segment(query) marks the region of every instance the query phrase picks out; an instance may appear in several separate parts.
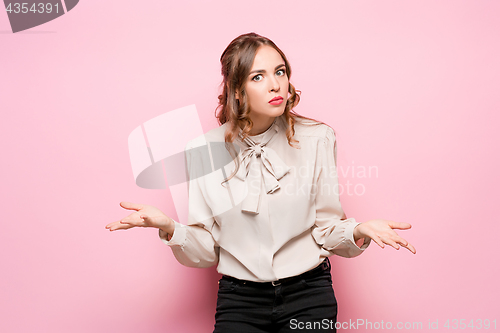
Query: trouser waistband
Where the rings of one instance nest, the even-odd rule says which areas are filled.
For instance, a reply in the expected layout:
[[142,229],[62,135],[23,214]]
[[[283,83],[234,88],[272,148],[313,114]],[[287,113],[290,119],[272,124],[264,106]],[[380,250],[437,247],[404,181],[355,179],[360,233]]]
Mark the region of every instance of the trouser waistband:
[[281,285],[286,285],[295,283],[307,278],[321,275],[325,270],[330,270],[331,265],[329,260],[327,257],[321,264],[314,268],[299,275],[285,278],[270,282],[258,282],[238,279],[227,275],[223,275],[222,278],[240,284],[258,287],[269,287]]

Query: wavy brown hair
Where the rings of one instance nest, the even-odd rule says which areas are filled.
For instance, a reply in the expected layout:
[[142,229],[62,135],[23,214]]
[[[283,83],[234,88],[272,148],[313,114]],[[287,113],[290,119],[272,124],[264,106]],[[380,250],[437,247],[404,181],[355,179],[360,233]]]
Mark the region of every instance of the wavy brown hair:
[[[276,46],[274,42],[267,38],[252,32],[238,36],[227,47],[222,54],[220,59],[221,65],[221,73],[223,77],[222,85],[222,92],[218,97],[219,103],[215,111],[220,110],[216,116],[220,125],[228,123],[225,136],[226,149],[229,151],[236,163],[236,167],[231,176],[223,181],[223,183],[232,178],[236,173],[240,165],[233,143],[236,137],[241,133],[242,139],[246,138],[253,127],[253,123],[249,116],[251,111],[247,102],[247,97],[245,91],[245,84],[253,63],[256,54],[259,47],[266,45],[274,48],[281,56],[285,63],[285,70],[289,81],[291,77],[291,67],[284,53]],[[300,141],[293,139],[295,133],[294,126],[298,119],[308,120],[312,121],[311,125],[321,124],[322,122],[298,114],[292,110],[300,101],[300,90],[296,90],[294,86],[289,82],[289,86],[288,91],[290,95],[287,101],[283,115],[287,126],[286,130],[286,134],[289,145],[294,148],[300,149],[294,145]],[[239,92],[239,99],[236,99],[236,92]]]

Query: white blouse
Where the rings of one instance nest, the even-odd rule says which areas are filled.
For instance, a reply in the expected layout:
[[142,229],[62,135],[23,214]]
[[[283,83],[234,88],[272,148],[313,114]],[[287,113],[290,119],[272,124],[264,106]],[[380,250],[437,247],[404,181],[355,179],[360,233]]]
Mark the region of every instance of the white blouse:
[[189,142],[185,149],[188,179],[189,203],[188,226],[176,222],[173,236],[169,241],[165,232],[160,230],[159,235],[163,242],[170,246],[176,258],[181,264],[192,267],[207,267],[218,264],[217,271],[222,274],[256,282],[271,281],[300,274],[317,266],[327,257],[334,254],[345,257],[354,257],[361,254],[369,245],[370,239],[366,238],[360,249],[353,240],[353,230],[359,223],[352,218],[346,219],[339,200],[336,166],[336,143],[333,129],[325,124],[313,124],[300,119],[296,122],[294,139],[298,140],[299,149],[290,146],[287,141],[284,117],[280,115],[265,132],[242,141],[238,137],[233,145],[237,151],[241,165],[236,175],[227,182],[220,184],[232,174],[236,166],[225,146],[224,139],[227,123]]

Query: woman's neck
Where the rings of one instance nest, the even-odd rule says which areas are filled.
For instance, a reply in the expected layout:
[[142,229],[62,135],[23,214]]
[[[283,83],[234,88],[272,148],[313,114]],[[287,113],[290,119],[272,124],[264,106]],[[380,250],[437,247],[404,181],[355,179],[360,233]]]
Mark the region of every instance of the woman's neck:
[[272,118],[268,118],[268,120],[264,122],[264,121],[259,122],[255,121],[254,120],[253,126],[249,133],[250,136],[258,135],[263,133],[271,127],[271,126],[274,122],[276,118],[277,117],[270,117]]

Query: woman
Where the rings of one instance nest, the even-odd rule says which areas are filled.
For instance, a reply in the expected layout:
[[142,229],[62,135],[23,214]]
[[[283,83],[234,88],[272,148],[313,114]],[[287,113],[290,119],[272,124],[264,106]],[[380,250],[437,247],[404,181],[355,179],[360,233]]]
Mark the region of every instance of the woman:
[[[122,220],[111,223],[106,226],[110,231],[142,227],[158,228],[160,237],[172,250],[178,261],[187,266],[196,267],[208,267],[217,264],[217,270],[224,276],[220,279],[214,332],[264,332],[313,331],[335,332],[337,305],[333,290],[328,257],[334,254],[351,258],[362,253],[373,239],[382,248],[386,244],[398,249],[401,245],[415,254],[415,248],[392,229],[410,229],[410,224],[377,219],[358,224],[353,218],[347,219],[340,205],[336,169],[336,145],[334,131],[325,124],[297,114],[291,110],[300,100],[290,81],[291,68],[284,54],[271,40],[250,32],[232,41],[221,56],[223,91],[219,98],[220,111],[217,117],[221,126],[208,132],[205,136],[190,141],[186,147],[186,156],[189,179],[189,217],[187,226],[174,221],[155,207],[123,202],[121,206],[134,212]],[[213,172],[209,166],[217,164],[232,174],[226,178],[224,172]]]

